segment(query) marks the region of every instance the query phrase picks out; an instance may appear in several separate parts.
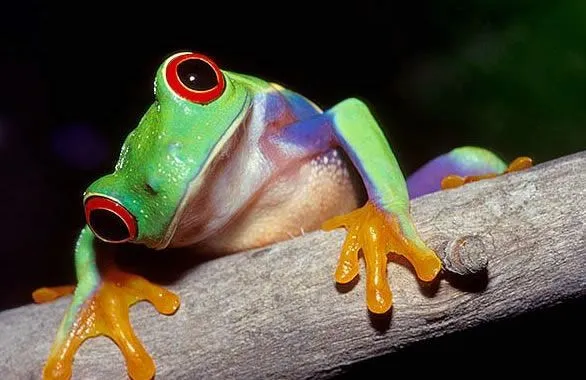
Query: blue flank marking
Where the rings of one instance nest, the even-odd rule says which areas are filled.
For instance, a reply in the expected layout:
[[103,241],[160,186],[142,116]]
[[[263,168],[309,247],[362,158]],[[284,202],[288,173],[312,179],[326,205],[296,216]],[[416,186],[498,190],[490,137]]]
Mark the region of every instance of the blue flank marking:
[[333,121],[330,115],[321,112],[315,109],[313,105],[305,98],[290,90],[282,89],[278,91],[270,91],[256,96],[254,102],[260,104],[265,110],[263,124],[269,124],[282,118],[286,112],[291,113],[298,121],[291,124],[281,130],[277,139],[284,143],[291,144],[301,148],[306,151],[318,152],[322,152],[331,147],[332,137],[332,128]]
[[291,108],[297,119],[301,120],[308,119],[320,113],[314,107],[307,99],[300,95],[290,90],[285,89],[280,92],[287,98],[287,99]]

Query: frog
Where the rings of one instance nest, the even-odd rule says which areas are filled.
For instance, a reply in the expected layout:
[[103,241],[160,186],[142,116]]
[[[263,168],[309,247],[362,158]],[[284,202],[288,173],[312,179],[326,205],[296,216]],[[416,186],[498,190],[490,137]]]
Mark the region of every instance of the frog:
[[389,142],[370,107],[359,98],[348,98],[325,110],[309,99],[277,83],[223,69],[209,56],[193,51],[180,51],[168,56],[158,68],[154,79],[154,100],[135,127],[126,137],[113,171],[92,182],[84,192],[82,202],[86,220],[75,245],[76,285],[38,289],[32,294],[36,303],[47,302],[72,293],[71,301],[59,326],[43,370],[43,379],[69,379],[72,375],[74,357],[81,344],[92,337],[107,336],[118,346],[125,360],[128,375],[135,380],[152,379],[156,371],[155,362],[133,330],[129,318],[129,307],[141,301],[150,302],[160,314],[173,315],[180,306],[179,295],[139,275],[123,270],[107,253],[108,247],[138,244],[154,250],[188,247],[224,255],[263,247],[321,229],[329,231],[344,227],[347,232],[334,274],[336,283],[346,284],[354,280],[360,271],[359,252],[365,263],[365,301],[368,311],[375,314],[389,313],[393,299],[387,276],[387,264],[390,252],[405,257],[422,283],[435,281],[442,269],[442,261],[421,237],[411,215],[410,200],[427,194],[522,169],[531,165],[530,158],[520,157],[508,165],[493,152],[473,145],[456,148],[428,162],[409,177],[405,178]]

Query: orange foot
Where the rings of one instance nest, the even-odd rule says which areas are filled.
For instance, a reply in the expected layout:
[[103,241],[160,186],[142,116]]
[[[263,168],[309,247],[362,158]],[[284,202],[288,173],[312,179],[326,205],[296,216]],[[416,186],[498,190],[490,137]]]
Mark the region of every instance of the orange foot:
[[36,290],[31,294],[35,303],[45,303],[49,302],[66,295],[73,294],[75,287],[74,285],[64,285],[66,286],[47,287],[43,287]]
[[155,373],[155,364],[135,334],[129,320],[129,307],[137,302],[145,300],[151,303],[160,313],[168,315],[172,314],[179,308],[179,297],[173,293],[153,284],[139,276],[123,272],[112,265],[108,266],[103,276],[101,285],[92,297],[85,301],[77,313],[71,318],[68,314],[64,319],[56,340],[51,349],[49,357],[43,371],[43,379],[70,379],[72,372],[73,358],[80,345],[88,338],[104,335],[113,340],[120,349],[125,359],[129,376],[133,379],[151,379]]
[[325,222],[321,227],[325,230],[332,230],[342,226],[346,227],[348,233],[344,243],[335,274],[335,280],[339,283],[347,283],[353,280],[359,272],[358,251],[362,250],[366,265],[366,301],[368,309],[373,313],[380,314],[387,312],[392,307],[392,294],[387,277],[387,253],[391,251],[402,255],[408,259],[413,266],[419,278],[424,281],[430,281],[434,279],[441,269],[441,261],[431,249],[427,248],[416,234],[413,225],[409,226],[413,237],[409,238],[403,233],[395,216],[380,209],[369,201],[366,205],[345,215],[335,217]]
[[441,189],[446,189],[455,188],[464,185],[464,184],[481,180],[496,177],[500,175],[505,174],[512,172],[524,170],[530,168],[532,165],[532,158],[522,156],[517,158],[511,162],[505,171],[501,174],[491,173],[482,175],[470,176],[464,177],[456,175],[449,175],[443,178],[441,184]]

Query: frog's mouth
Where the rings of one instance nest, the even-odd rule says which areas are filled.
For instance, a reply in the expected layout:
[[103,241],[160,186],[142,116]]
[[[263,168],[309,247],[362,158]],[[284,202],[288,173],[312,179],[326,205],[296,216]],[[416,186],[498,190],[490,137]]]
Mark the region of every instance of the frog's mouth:
[[102,196],[95,195],[88,198],[85,202],[85,210],[86,222],[94,234],[101,240],[111,243],[122,243],[134,240],[137,235],[137,223],[135,218],[127,209],[117,202],[109,198]]

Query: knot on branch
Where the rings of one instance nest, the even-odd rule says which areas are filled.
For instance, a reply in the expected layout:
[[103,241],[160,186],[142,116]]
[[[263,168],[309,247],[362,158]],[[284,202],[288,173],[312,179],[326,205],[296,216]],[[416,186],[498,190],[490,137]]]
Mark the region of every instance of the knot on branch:
[[488,263],[488,253],[485,245],[480,237],[473,235],[464,236],[448,241],[442,249],[438,250],[441,259],[445,270],[452,273],[463,276],[474,275],[486,271]]

